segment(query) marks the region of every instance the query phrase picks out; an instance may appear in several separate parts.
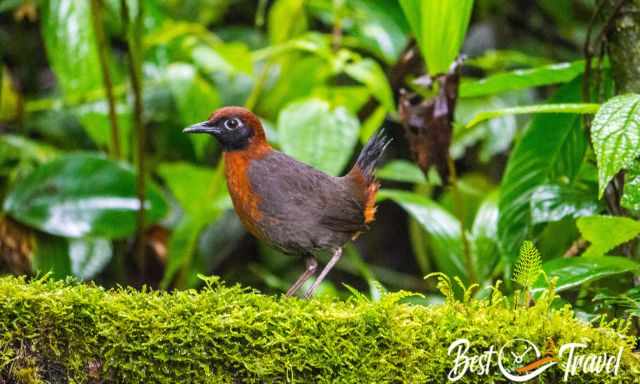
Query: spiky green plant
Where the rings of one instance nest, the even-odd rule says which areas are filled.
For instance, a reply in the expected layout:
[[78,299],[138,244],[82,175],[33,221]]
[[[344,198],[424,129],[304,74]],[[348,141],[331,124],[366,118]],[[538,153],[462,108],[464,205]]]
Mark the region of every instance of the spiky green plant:
[[524,241],[520,249],[518,260],[514,268],[513,279],[528,292],[542,272],[541,259],[540,253],[533,243],[530,241]]

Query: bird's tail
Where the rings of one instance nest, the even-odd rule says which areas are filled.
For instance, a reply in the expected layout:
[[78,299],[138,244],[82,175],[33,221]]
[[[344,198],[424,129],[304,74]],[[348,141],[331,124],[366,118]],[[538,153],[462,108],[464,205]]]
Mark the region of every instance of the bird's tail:
[[375,203],[375,196],[380,185],[375,179],[375,169],[385,150],[392,140],[385,135],[384,129],[382,129],[370,138],[361,151],[353,167],[350,171],[347,176],[352,178],[364,188],[364,196],[365,208],[364,212],[365,224],[374,220],[376,208]]

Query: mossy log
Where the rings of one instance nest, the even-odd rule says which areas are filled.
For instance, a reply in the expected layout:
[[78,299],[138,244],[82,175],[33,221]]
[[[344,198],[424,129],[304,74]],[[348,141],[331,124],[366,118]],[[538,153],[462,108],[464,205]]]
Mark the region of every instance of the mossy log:
[[[570,342],[588,343],[588,352],[614,352],[624,347],[618,376],[586,374],[573,376],[569,382],[632,382],[640,376],[639,357],[632,351],[635,338],[624,333],[615,325],[595,327],[577,319],[568,307],[553,309],[550,298],[542,298],[532,307],[515,309],[496,291],[490,299],[461,302],[450,299],[442,305],[428,306],[412,304],[408,293],[389,293],[376,302],[357,295],[346,301],[324,298],[309,300],[269,296],[237,286],[227,287],[214,278],[208,279],[206,288],[169,293],[125,288],[110,290],[87,284],[43,279],[27,281],[23,278],[0,277],[0,383],[256,383],[260,382],[337,383],[412,383],[445,382],[454,361],[447,348],[456,339],[465,338],[471,341],[470,353],[481,353],[492,345],[499,346],[515,338],[525,338],[540,346]],[[487,376],[468,374],[461,382],[508,382],[494,366]],[[560,382],[564,371],[556,367],[543,372],[541,382]]]

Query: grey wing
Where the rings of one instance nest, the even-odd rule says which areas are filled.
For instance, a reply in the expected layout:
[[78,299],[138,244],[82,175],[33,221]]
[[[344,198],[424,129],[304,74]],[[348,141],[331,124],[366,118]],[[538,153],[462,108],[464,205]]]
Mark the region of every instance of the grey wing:
[[260,196],[261,200],[259,208],[271,225],[266,229],[275,242],[284,242],[294,239],[295,244],[310,248],[326,248],[346,242],[354,232],[364,229],[363,206],[354,195],[351,185],[343,178],[332,177],[279,152],[273,152],[264,159],[253,161],[249,170],[249,175],[253,190]]

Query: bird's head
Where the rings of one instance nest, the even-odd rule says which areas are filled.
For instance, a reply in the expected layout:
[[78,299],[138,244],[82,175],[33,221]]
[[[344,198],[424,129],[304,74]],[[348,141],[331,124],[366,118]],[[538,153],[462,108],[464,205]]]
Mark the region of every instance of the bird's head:
[[252,146],[266,145],[266,137],[260,121],[253,113],[246,109],[241,107],[224,107],[213,112],[207,121],[195,124],[183,130],[186,133],[207,133],[213,135],[218,141],[224,151],[244,150]]

